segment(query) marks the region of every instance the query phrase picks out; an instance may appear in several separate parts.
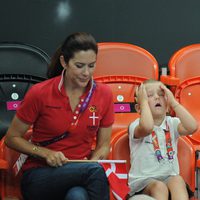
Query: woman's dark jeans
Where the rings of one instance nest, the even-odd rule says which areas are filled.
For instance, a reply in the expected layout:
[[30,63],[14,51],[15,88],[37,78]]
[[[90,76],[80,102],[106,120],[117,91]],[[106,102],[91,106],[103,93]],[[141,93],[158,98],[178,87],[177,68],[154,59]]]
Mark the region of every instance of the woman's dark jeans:
[[30,169],[25,172],[22,178],[21,187],[24,200],[109,200],[109,187],[107,179],[103,169],[100,164],[96,163],[68,163],[60,167],[54,168],[50,167]]

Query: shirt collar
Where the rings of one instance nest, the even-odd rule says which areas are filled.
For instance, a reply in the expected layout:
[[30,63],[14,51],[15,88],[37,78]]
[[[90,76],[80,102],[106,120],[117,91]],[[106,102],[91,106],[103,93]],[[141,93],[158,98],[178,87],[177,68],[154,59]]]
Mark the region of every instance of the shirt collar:
[[64,80],[64,76],[65,70],[64,68],[63,71],[62,70],[60,81],[58,85],[58,89],[61,93],[61,89],[63,85]]
[[[66,96],[64,85],[63,82],[64,84],[64,75],[66,70],[64,68],[61,74],[60,79],[58,86],[58,90],[62,95]],[[91,79],[87,87],[85,92],[84,93],[81,97],[81,98],[85,96],[90,90],[92,86],[92,81]]]
[[160,129],[159,128],[163,130],[168,131],[167,120],[167,118],[166,115],[160,126],[156,126],[155,124],[154,128],[156,129]]

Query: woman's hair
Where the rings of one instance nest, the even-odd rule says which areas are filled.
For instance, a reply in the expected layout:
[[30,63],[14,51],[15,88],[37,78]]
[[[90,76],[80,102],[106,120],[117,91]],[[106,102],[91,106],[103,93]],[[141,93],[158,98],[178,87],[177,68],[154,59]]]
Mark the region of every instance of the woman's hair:
[[68,63],[71,58],[73,58],[75,53],[80,51],[82,50],[86,51],[89,50],[93,50],[96,54],[98,53],[98,49],[96,41],[92,35],[84,32],[76,32],[78,33],[74,33],[68,36],[63,43],[56,51],[53,56],[51,60],[51,62],[48,68],[47,75],[48,78],[51,78],[60,75],[63,69],[63,68],[60,62],[60,56],[63,55],[64,57],[65,62]]

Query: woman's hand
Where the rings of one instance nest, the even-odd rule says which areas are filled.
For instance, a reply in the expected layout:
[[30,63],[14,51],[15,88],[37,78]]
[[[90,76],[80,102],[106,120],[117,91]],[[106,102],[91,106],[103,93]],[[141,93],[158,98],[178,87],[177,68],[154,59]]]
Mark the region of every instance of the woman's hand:
[[46,158],[45,158],[48,165],[52,166],[53,167],[57,167],[61,166],[67,162],[68,160],[61,151],[53,151],[48,149],[48,151],[46,155]]

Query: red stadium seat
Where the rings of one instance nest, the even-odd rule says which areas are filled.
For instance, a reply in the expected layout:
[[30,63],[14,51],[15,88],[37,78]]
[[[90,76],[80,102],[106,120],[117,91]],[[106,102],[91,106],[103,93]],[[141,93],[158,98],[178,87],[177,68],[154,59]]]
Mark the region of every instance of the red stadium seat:
[[[177,87],[175,91],[175,98],[191,113],[196,119],[199,124],[200,125],[200,113],[198,108],[200,108],[200,103],[199,99],[200,93],[200,75],[199,77],[195,77],[188,79],[184,81],[180,84]],[[197,129],[199,130],[194,134],[190,136],[190,137],[199,142],[200,142],[200,129]]]
[[126,43],[106,42],[104,43],[98,43],[99,52],[98,52],[96,68],[95,70],[94,77],[104,76],[117,75],[115,76],[122,75],[128,75],[132,76],[149,78],[158,79],[159,73],[159,68],[158,63],[154,56],[146,50],[145,49],[138,46]]
[[127,171],[129,171],[130,167],[130,154],[129,143],[128,134],[127,130],[124,130],[122,131],[112,139],[111,143],[111,147],[110,158],[113,160],[126,160]]
[[[200,61],[200,44],[193,44],[184,47],[180,49],[172,55],[169,61],[168,66],[170,71],[169,76],[161,76],[160,79],[165,83],[172,86],[176,86],[171,88],[175,95],[175,96],[180,103],[189,110],[191,114],[195,117],[199,126],[200,125],[200,116],[199,109],[200,104],[198,99],[200,94],[200,69],[199,65]],[[194,154],[195,160],[192,169],[193,176],[189,176],[188,181],[190,182],[192,189],[196,188],[199,199],[200,197],[200,182],[199,168],[199,164],[200,155],[199,157],[200,147],[200,126],[198,128],[198,129],[195,133],[186,137],[183,142],[190,142],[194,149]]]
[[[200,159],[199,153],[200,151],[200,118],[199,113],[200,103],[198,97],[199,99],[200,87],[200,76],[195,76],[197,77],[190,78],[183,81],[176,87],[175,94],[176,99],[194,116],[197,121],[198,125],[198,129],[194,134],[190,135],[187,136],[188,141],[189,140],[193,147],[195,152],[194,154],[195,160],[195,166],[197,166],[195,177],[197,178],[191,178],[192,183],[190,183],[196,187],[199,192],[200,188],[200,184],[199,186],[198,181],[200,176],[199,172],[200,164],[199,158]],[[198,191],[198,196],[200,199],[200,192],[199,193]],[[193,171],[195,170],[193,166]]]
[[[19,153],[7,147],[4,143],[4,137],[0,142],[0,151],[1,149],[0,158],[0,199],[3,200],[23,200],[20,189],[20,184],[21,172],[20,170],[25,158],[26,158],[26,155],[22,154]],[[28,141],[31,136],[32,132],[30,129],[25,136],[25,137]]]
[[200,69],[199,65],[200,61],[200,44],[193,44],[184,47],[175,52],[171,57],[168,64],[171,77],[172,76],[180,79],[180,83],[181,82],[187,79],[191,78],[195,76],[200,76]]
[[142,83],[142,82],[147,79],[141,77],[127,76],[102,76],[104,77],[99,77],[95,79],[96,81],[105,83],[110,86],[111,89],[113,93],[114,102],[115,120],[114,125],[113,123],[112,137],[113,137],[120,131],[128,128],[129,123],[139,116],[137,112],[135,111],[134,96],[135,88]]
[[200,69],[199,65],[200,61],[200,44],[193,44],[184,47],[176,51],[171,57],[168,64],[169,70],[169,76],[163,75],[165,76],[161,76],[161,81],[169,85],[178,85],[180,81],[181,82],[185,80],[196,76],[200,76]]
[[[196,179],[197,181],[200,176],[200,155],[197,163],[196,158],[196,151],[195,147],[188,138],[184,136],[185,137],[180,137],[178,141],[178,156],[180,167],[180,173],[186,182],[190,187],[192,191],[196,193],[195,195],[197,195],[197,185],[196,186],[195,181]],[[111,146],[111,151],[110,155],[111,159],[116,160],[127,160],[127,170],[131,169],[130,168],[130,155],[129,144],[128,133],[125,131],[123,131],[115,137],[112,141]],[[195,200],[194,196],[191,200]],[[200,198],[200,196],[197,197]]]
[[112,137],[121,130],[126,129],[131,121],[132,121],[139,116],[135,111],[134,106],[134,95],[135,87],[141,84],[145,80],[150,78],[158,80],[159,68],[158,63],[153,55],[143,48],[138,46],[126,43],[104,42],[106,43],[98,43],[99,52],[98,52],[96,68],[94,74],[94,78],[98,81],[103,82],[109,85],[113,92],[114,99],[115,117],[115,121],[113,126]]

